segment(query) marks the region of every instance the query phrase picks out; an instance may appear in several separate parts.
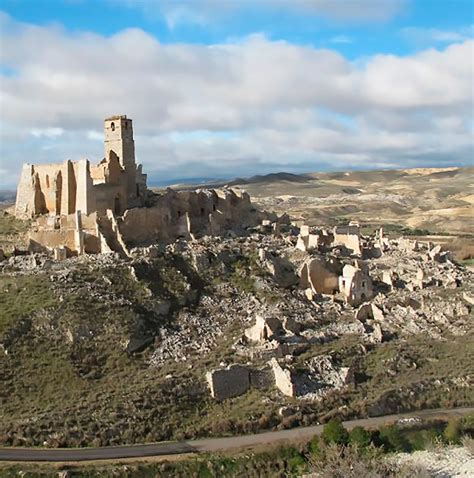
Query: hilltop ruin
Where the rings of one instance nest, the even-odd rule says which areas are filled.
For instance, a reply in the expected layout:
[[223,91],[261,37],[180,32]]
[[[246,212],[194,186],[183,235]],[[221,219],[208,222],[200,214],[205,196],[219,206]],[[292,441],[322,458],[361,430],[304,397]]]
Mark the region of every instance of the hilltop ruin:
[[15,210],[16,217],[34,219],[29,235],[29,250],[34,251],[54,250],[58,258],[68,255],[114,251],[128,255],[128,246],[171,240],[181,237],[188,238],[208,234],[217,235],[229,230],[257,224],[261,216],[251,204],[248,194],[237,190],[228,189],[179,192],[168,189],[164,194],[158,195],[147,189],[147,175],[142,172],[142,166],[136,164],[132,120],[125,115],[110,117],[104,120],[104,159],[94,166],[87,158],[76,161],[67,160],[62,164],[24,165],[17,191]]

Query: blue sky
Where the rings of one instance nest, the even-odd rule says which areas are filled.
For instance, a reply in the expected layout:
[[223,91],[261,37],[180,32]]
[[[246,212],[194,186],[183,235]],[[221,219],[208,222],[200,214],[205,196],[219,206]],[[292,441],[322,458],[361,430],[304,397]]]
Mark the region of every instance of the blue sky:
[[[271,0],[258,2],[247,0],[215,0],[216,4],[223,7],[203,6],[200,0],[179,1],[141,0],[1,0],[2,10],[19,21],[40,25],[61,24],[70,32],[91,31],[104,35],[112,35],[126,28],[135,27],[145,30],[164,43],[186,43],[209,44],[225,42],[257,32],[263,33],[271,40],[284,40],[298,44],[334,48],[350,58],[379,53],[408,54],[430,44],[428,37],[425,42],[416,41],[403,33],[406,28],[434,29],[450,32],[468,31],[474,21],[474,2],[467,0],[379,0],[372,3],[393,5],[386,15],[382,13],[374,18],[370,16],[348,17],[342,15],[312,14],[311,10],[303,8],[287,8],[286,3]],[[342,12],[351,0],[340,2]],[[171,23],[175,17],[176,24]]]
[[473,2],[463,0],[48,0],[1,0],[0,77],[2,91],[0,160],[1,186],[10,188],[16,180],[22,161],[47,162],[86,156],[95,161],[101,158],[101,119],[111,114],[125,113],[134,119],[138,157],[154,180],[259,174],[277,170],[302,171],[388,167],[471,165],[473,153],[472,85],[473,81]]

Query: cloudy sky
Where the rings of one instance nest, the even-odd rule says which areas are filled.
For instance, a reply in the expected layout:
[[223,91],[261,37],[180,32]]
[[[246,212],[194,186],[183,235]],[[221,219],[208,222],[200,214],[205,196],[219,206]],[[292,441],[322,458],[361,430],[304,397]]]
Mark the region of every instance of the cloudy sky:
[[281,171],[296,172],[473,164],[474,143],[473,98],[474,71],[473,6],[469,0],[10,0],[0,0],[0,189],[15,187],[22,162],[54,162],[85,157],[97,162],[103,157],[102,119],[113,114],[126,114],[134,120],[137,160],[143,164],[152,182],[198,177],[221,178]]

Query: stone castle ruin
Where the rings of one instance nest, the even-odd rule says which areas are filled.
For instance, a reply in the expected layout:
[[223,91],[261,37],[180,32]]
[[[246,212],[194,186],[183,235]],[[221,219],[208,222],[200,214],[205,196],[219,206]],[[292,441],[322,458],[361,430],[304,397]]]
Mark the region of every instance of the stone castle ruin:
[[252,207],[249,196],[245,193],[233,189],[177,192],[170,189],[160,195],[147,190],[147,176],[142,171],[142,166],[136,164],[132,120],[124,115],[105,118],[104,125],[105,140],[104,145],[105,158],[96,165],[92,165],[87,158],[76,161],[66,160],[63,164],[24,165],[17,191],[15,215],[20,218],[33,220],[29,236],[29,250],[34,251],[54,250],[58,257],[86,253],[117,252],[127,255],[129,246],[142,245],[159,241],[170,241],[180,237],[191,238],[207,234],[217,235],[230,230],[255,225],[261,219],[258,211]]
[[132,121],[125,116],[113,116],[104,120],[104,131],[105,135],[104,148],[105,157],[98,165],[91,165],[87,158],[75,162],[68,160],[61,164],[32,165],[27,163],[23,167],[17,193],[15,216],[24,218],[47,214],[53,216],[73,214],[78,210],[87,215],[97,211],[104,214],[107,210],[113,210],[116,215],[122,214],[127,208],[143,206],[146,193],[146,175],[142,173],[141,165],[136,165]]

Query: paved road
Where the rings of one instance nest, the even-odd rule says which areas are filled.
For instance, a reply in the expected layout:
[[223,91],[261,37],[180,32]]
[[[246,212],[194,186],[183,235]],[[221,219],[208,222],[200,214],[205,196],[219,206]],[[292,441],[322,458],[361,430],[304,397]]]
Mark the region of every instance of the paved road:
[[[219,438],[212,438],[178,442],[164,442],[155,444],[73,449],[9,448],[0,448],[0,461],[23,462],[73,462],[99,460],[111,460],[192,453],[211,452],[222,451],[278,442],[286,440],[300,440],[307,439],[322,432],[323,424],[309,427],[301,427],[288,430],[274,431],[250,435]],[[474,408],[459,408],[455,409],[447,409],[427,410],[411,413],[361,419],[344,422],[344,426],[350,430],[356,426],[375,427],[390,423],[404,417],[416,416],[424,419],[440,417],[460,417],[474,412]]]

